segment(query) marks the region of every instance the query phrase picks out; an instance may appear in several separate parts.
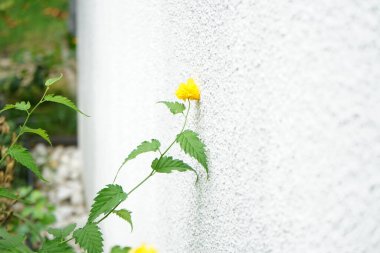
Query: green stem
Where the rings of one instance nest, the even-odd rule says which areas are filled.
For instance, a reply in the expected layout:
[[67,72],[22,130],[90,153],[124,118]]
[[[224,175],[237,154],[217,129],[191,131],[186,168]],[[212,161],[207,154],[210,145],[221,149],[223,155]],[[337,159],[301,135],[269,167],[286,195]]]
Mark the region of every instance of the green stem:
[[[132,189],[127,193],[127,197],[128,196],[138,188],[144,183],[151,177],[154,175],[155,171],[153,169],[152,172],[138,184]],[[103,217],[98,221],[95,223],[98,224],[108,217],[122,202],[121,202],[117,205]]]
[[[131,194],[143,184],[151,177],[155,174],[155,168],[153,168],[152,172],[138,184],[127,193],[127,197],[128,196]],[[183,125],[179,134],[181,134],[184,130],[186,126],[189,113],[191,104],[190,105],[190,101],[188,98],[188,108],[185,116],[185,120]],[[160,156],[158,160],[159,162],[165,154],[169,151],[171,147],[175,144],[176,140],[176,138],[168,147],[164,152],[160,152]],[[121,202],[117,205],[110,211],[98,221],[95,223],[98,224],[108,217],[122,202]],[[122,167],[124,166],[125,162],[123,162],[121,166],[119,168],[113,181],[113,183],[114,183]]]
[[[186,126],[189,113],[191,104],[190,105],[190,101],[188,98],[188,108],[185,116],[185,120],[181,130],[180,133],[181,134]],[[175,144],[176,140],[176,138],[163,153],[159,150],[160,155],[159,160],[161,160],[164,155],[169,151],[171,147]],[[124,161],[118,169],[116,174],[113,180],[113,182],[114,184],[117,178],[119,173],[124,165],[125,165],[126,161]]]
[[74,237],[72,237],[64,241],[60,242],[60,244],[66,243],[74,239]]
[[114,184],[117,178],[119,173],[124,165],[125,165],[126,161],[124,161],[118,169],[116,174],[114,178],[112,183]]
[[[188,109],[185,116],[185,120],[181,130],[179,134],[181,134],[184,130],[186,126],[189,113],[191,104],[190,105],[190,101],[188,98]],[[175,138],[174,140],[169,146],[161,155],[159,159],[160,160],[169,150],[174,144],[175,144],[176,140]]]
[[0,161],[0,165],[2,164],[5,159],[8,155],[8,150],[12,148],[17,142],[20,137],[21,137],[23,133],[22,131],[23,129],[26,125],[29,120],[29,119],[32,114],[36,109],[38,106],[44,102],[44,97],[45,97],[47,92],[49,89],[49,87],[47,87],[43,95],[39,101],[32,109],[29,113],[29,111],[25,111],[27,112],[27,116],[22,126],[21,127],[19,132],[15,139],[11,144],[8,149],[5,153],[3,157],[2,157]]
[[151,177],[155,174],[155,172],[153,169],[152,172],[144,179],[137,185],[127,193],[128,196],[138,188]]

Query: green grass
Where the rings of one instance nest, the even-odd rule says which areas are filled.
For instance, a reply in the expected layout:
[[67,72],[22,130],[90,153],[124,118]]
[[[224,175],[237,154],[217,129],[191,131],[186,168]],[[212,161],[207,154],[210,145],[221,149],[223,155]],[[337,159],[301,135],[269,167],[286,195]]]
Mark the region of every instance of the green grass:
[[[68,0],[2,0],[0,7],[0,46],[2,56],[13,56],[25,51],[29,51],[33,53],[44,52],[53,50],[58,46],[63,43],[67,34],[67,20]],[[1,6],[5,6],[2,10]]]
[[[0,64],[0,108],[3,104],[24,100],[35,104],[42,94],[44,89],[44,83],[46,79],[59,73],[64,73],[67,68],[72,69],[75,53],[73,45],[74,38],[69,34],[67,21],[68,17],[69,0],[0,0],[0,60],[12,62],[10,66],[4,67]],[[38,125],[46,130],[52,135],[76,135],[76,112],[55,104],[47,104],[42,106],[40,111],[32,118],[31,125]],[[65,77],[52,92],[70,97],[71,100],[75,100],[67,88]],[[20,119],[18,113],[7,112],[8,119]]]

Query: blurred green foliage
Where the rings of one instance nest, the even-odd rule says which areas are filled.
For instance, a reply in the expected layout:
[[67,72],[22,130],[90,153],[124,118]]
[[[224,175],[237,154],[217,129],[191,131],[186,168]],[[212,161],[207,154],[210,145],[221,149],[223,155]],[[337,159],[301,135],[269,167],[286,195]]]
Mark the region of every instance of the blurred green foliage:
[[119,246],[115,246],[111,249],[110,253],[129,253],[131,249],[130,247],[123,247]]
[[54,223],[56,220],[54,213],[55,207],[50,203],[45,195],[41,192],[39,190],[33,189],[30,187],[23,187],[18,190],[21,197],[22,196],[27,196],[22,203],[18,203],[19,206],[15,208],[14,213],[11,218],[7,225],[8,232],[26,236],[28,241],[29,246],[33,249],[37,249],[41,245],[43,238],[42,239],[43,232],[47,230],[48,226]]
[[[75,95],[69,85],[75,80],[75,38],[68,32],[68,16],[69,0],[0,0],[0,107],[7,103],[23,100],[33,103],[39,100],[40,95],[44,88],[44,81],[49,77],[61,72],[72,79],[62,81],[54,92],[68,97],[73,100]],[[45,129],[53,135],[76,135],[76,114],[69,109],[58,109],[57,105],[51,104],[43,106],[40,112],[36,114],[31,126],[38,122],[39,126]],[[8,112],[8,118],[17,118],[17,112]]]
[[7,56],[11,55],[16,59],[26,50],[32,53],[54,50],[62,41],[67,35],[67,32],[68,0],[53,0],[49,1],[45,0],[2,0],[0,4],[0,48],[2,48],[2,55],[6,54]]

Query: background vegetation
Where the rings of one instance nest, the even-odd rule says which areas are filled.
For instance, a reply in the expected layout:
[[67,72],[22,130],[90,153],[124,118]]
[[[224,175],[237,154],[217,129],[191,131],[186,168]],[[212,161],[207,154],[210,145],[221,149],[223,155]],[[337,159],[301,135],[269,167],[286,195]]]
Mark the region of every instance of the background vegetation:
[[[75,38],[69,28],[69,0],[56,0],[52,1],[40,0],[1,0],[0,5],[0,106],[22,100],[29,101],[33,104],[39,99],[39,95],[44,89],[44,82],[48,77],[62,73],[66,76],[64,81],[56,88],[55,93],[65,95],[74,101],[75,95]],[[35,115],[34,122],[29,123],[33,127],[37,121],[38,125],[51,133],[53,137],[60,137],[75,136],[76,130],[76,114],[67,108],[58,110],[56,105],[43,106],[39,113]],[[9,112],[9,116],[16,119],[15,123],[17,123],[18,114],[14,112]]]

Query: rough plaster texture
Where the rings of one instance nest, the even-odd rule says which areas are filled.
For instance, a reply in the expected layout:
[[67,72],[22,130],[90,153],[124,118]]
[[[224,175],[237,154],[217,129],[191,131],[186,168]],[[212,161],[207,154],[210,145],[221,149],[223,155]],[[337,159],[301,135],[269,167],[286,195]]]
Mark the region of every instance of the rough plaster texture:
[[[166,0],[148,1],[90,1],[80,0],[78,6],[80,105],[92,118],[81,120],[81,145],[85,152],[88,200],[105,184],[111,182],[116,169],[127,153],[143,140],[160,137],[164,146],[172,140],[181,123],[180,117],[173,118],[162,105],[155,104],[157,100],[171,99],[178,83],[192,76],[201,86],[202,100],[190,116],[190,126],[198,131],[207,144],[210,161],[210,177],[208,181],[203,177],[196,186],[192,174],[159,175],[129,198],[126,207],[133,211],[135,230],[130,234],[128,225],[113,217],[103,225],[107,248],[115,244],[153,243],[163,252],[186,253],[246,252],[335,253],[380,253],[380,1],[329,0],[321,1],[267,1],[263,0],[219,1]],[[119,182],[127,189],[148,173],[151,156],[147,155],[131,163],[121,174]]]

